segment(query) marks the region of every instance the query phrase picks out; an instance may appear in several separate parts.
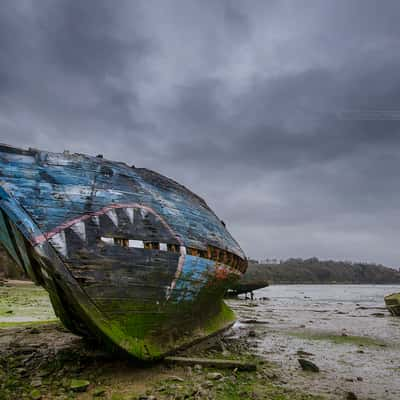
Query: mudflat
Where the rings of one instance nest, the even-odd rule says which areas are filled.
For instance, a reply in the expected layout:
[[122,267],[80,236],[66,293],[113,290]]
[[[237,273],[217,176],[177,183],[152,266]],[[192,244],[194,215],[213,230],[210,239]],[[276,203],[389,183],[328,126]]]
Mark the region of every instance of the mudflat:
[[[256,372],[214,368],[198,365],[183,365],[160,362],[156,364],[142,364],[106,352],[95,343],[87,341],[67,331],[55,318],[45,291],[35,286],[13,282],[0,287],[0,399],[85,399],[102,398],[116,400],[149,399],[311,399],[399,399],[400,391],[397,377],[400,370],[400,319],[390,316],[383,305],[383,294],[397,288],[378,286],[272,286],[255,293],[256,300],[234,299],[227,302],[237,313],[238,321],[232,329],[220,336],[209,339],[178,354],[182,357],[201,357],[244,361],[257,364]],[[303,366],[312,363],[318,369],[303,370],[298,359],[306,360]]]

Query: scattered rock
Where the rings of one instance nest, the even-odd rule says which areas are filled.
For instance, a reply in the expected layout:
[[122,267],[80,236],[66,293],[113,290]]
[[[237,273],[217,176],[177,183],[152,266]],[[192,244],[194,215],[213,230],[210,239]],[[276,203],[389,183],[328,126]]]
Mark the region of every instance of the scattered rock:
[[271,380],[274,381],[278,379],[279,379],[279,377],[276,373],[270,372],[268,373],[266,373],[266,377]]
[[106,391],[105,392],[105,388],[101,387],[97,387],[99,388],[95,388],[93,392],[93,397],[100,397],[104,395]]
[[378,317],[385,317],[385,314],[383,313],[372,313],[371,316]]
[[358,399],[354,392],[349,391],[349,392],[346,393],[346,400],[356,400]]
[[210,381],[208,380],[203,383],[201,385],[202,388],[209,389],[213,387],[215,385]]
[[314,354],[309,352],[304,351],[300,349],[301,350],[298,350],[296,354],[300,357],[310,357],[314,356]]
[[223,378],[223,375],[221,373],[217,372],[211,372],[207,374],[207,379],[212,380],[219,380]]
[[361,377],[357,377],[357,379],[356,377],[357,381],[361,382],[362,380],[363,382],[363,378]]
[[30,393],[30,398],[33,400],[40,400],[42,397],[41,392],[37,389],[33,389]]
[[184,379],[178,376],[169,376],[168,379],[169,380],[177,382],[184,382]]
[[197,372],[201,372],[202,370],[202,366],[198,364],[194,365],[194,371]]
[[266,324],[270,323],[268,321],[264,321],[255,319],[247,319],[245,320],[241,320],[240,322],[244,324]]
[[17,368],[16,371],[19,375],[24,376],[26,376],[28,372],[26,368],[20,367],[22,368]]
[[37,379],[33,379],[31,382],[31,386],[35,388],[40,387],[42,384],[42,380],[39,378],[35,378]]
[[72,379],[69,386],[70,389],[75,392],[85,392],[90,384],[90,382],[86,380]]
[[298,361],[300,365],[303,370],[308,371],[314,372],[316,373],[320,371],[319,367],[317,365],[310,361],[303,358],[299,358]]
[[248,337],[256,337],[257,336],[255,331],[254,330],[250,330],[248,333]]
[[31,334],[39,334],[40,332],[40,330],[34,327],[30,329],[29,332]]

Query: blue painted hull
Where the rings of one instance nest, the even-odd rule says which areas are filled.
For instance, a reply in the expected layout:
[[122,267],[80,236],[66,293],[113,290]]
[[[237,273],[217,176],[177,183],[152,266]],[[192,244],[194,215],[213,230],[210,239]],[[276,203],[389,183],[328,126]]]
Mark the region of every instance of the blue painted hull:
[[130,167],[124,164],[78,154],[58,154],[35,150],[22,150],[0,144],[0,241],[14,259],[32,279],[47,289],[57,314],[67,327],[78,334],[96,336],[102,341],[142,359],[158,358],[194,341],[223,329],[233,322],[235,316],[222,301],[225,290],[237,281],[247,268],[246,256],[222,223],[202,199],[174,181],[147,169]]

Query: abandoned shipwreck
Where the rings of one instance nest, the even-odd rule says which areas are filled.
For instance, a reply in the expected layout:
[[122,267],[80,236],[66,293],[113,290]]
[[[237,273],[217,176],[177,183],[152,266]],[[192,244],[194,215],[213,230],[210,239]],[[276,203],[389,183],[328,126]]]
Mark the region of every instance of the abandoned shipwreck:
[[105,160],[100,156],[94,157],[66,152],[59,154],[31,149],[27,151],[0,144],[0,241],[18,265],[37,283],[47,290],[57,315],[67,328],[80,335],[94,337],[113,348],[120,349],[140,359],[156,359],[229,326],[234,322],[234,313],[222,302],[225,290],[237,281],[248,267],[244,253],[222,223],[202,199],[174,181],[148,169],[131,167],[123,163]]

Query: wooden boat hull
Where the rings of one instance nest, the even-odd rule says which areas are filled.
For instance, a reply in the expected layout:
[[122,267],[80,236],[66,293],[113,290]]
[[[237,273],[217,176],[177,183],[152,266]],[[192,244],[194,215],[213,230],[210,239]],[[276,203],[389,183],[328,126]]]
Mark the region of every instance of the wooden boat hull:
[[179,184],[155,172],[80,154],[57,154],[34,150],[22,150],[2,145],[0,149],[0,241],[13,258],[33,280],[47,289],[56,312],[64,324],[75,333],[99,338],[102,342],[142,359],[156,359],[231,325],[236,317],[223,301],[224,292],[241,277],[248,266],[243,252],[221,222],[203,200]]
[[384,297],[386,306],[390,313],[394,316],[400,316],[400,293],[395,293]]

